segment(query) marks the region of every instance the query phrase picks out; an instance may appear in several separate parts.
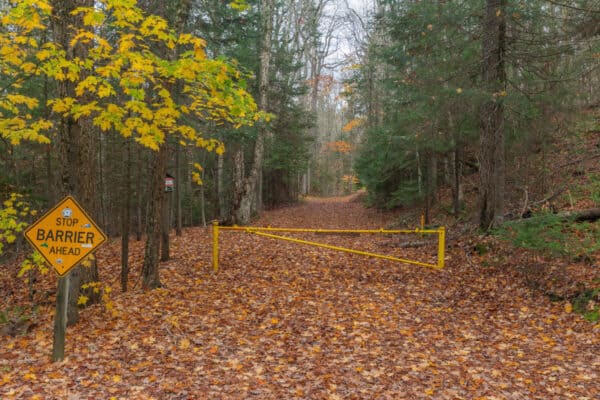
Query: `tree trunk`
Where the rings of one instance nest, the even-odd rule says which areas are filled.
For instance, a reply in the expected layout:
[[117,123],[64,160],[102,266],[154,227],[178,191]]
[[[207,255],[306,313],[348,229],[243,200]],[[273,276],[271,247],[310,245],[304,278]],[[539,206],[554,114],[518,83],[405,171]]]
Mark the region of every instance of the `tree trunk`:
[[463,186],[461,182],[462,172],[462,149],[458,146],[462,146],[456,143],[453,155],[453,206],[454,216],[458,218],[463,207],[464,195],[463,190]]
[[78,302],[79,296],[81,292],[80,286],[82,282],[81,275],[83,267],[79,266],[72,268],[68,275],[69,283],[69,287],[67,305],[67,326],[71,326],[76,324],[79,320],[79,307]]
[[[268,133],[267,126],[263,123],[259,123],[256,141],[254,145],[253,162],[251,169],[247,177],[243,178],[242,182],[236,189],[233,211],[234,222],[238,224],[244,225],[249,223],[252,211],[252,205],[256,189],[260,171],[262,170],[264,158],[264,140]],[[262,37],[260,53],[259,98],[259,108],[267,111],[268,103],[269,72],[271,53],[271,45],[272,17],[274,9],[274,0],[263,0],[262,5]],[[241,168],[241,165],[236,164],[236,168]]]
[[454,140],[454,147],[452,155],[452,174],[451,172],[452,180],[453,210],[454,215],[457,219],[462,209],[463,197],[463,191],[461,182],[462,172],[462,146],[464,145],[459,131],[456,127],[451,112],[448,112],[448,125]]
[[232,223],[237,223],[235,211],[241,202],[242,196],[243,198],[245,179],[245,163],[244,150],[242,145],[238,144],[234,149],[233,153],[233,180],[234,202],[233,206],[234,208],[232,217],[233,219]]
[[52,149],[51,145],[46,146],[45,162],[47,170],[46,181],[47,181],[46,194],[47,198],[49,199],[52,204],[56,203],[60,200],[55,192],[55,181],[53,172],[54,168],[51,166],[53,165],[52,160]]
[[[168,229],[161,230],[163,212],[168,213],[166,199],[164,182],[166,173],[168,154],[168,137],[164,137],[164,142],[152,156],[151,166],[149,175],[150,189],[146,227],[146,239],[144,260],[142,270],[142,282],[143,289],[153,289],[161,286],[159,275],[159,254],[161,239],[164,241],[166,234],[167,245],[163,245],[163,259],[165,250],[168,256]],[[159,15],[166,19],[178,33],[184,32],[191,8],[191,0],[181,0],[177,2],[159,2],[155,0],[151,0],[144,3],[144,8],[148,11]],[[169,54],[169,50],[161,49],[167,53],[163,55],[177,58],[177,47]],[[173,86],[169,88],[173,92],[177,92],[179,88]],[[172,96],[177,97],[176,93]]]
[[[60,189],[62,196],[69,194],[73,195],[90,215],[94,216],[96,212],[95,196],[95,135],[90,123],[82,130],[83,119],[76,121],[69,117],[63,117],[58,124],[58,145],[60,164]],[[72,0],[56,0],[52,2],[53,10],[53,28],[54,41],[64,48],[68,58],[85,58],[86,50],[82,45],[71,47],[70,42],[76,30],[82,23],[81,18],[73,15],[72,12],[76,7],[93,6],[93,0],[76,1]],[[85,283],[98,280],[97,266],[95,260],[86,271],[80,271],[81,267],[75,267],[69,275],[69,285],[67,320],[68,325],[76,324],[79,318],[77,305],[80,289],[80,282]],[[57,86],[57,91],[60,98],[70,97],[75,98],[75,83],[70,81],[60,81]],[[91,302],[98,297],[92,293],[88,293]]]
[[160,248],[161,250],[160,261],[164,262],[170,260],[170,244],[169,237],[171,225],[171,192],[165,193],[164,207],[162,208],[161,233],[161,244]]
[[144,223],[143,222],[144,211],[143,192],[143,183],[146,177],[143,172],[145,169],[145,165],[143,169],[144,160],[143,157],[145,150],[140,148],[137,154],[137,166],[136,170],[138,171],[137,175],[136,194],[136,241],[141,241]]
[[164,181],[166,173],[166,167],[168,151],[165,143],[151,157],[151,166],[149,175],[150,187],[150,195],[148,198],[148,212],[146,226],[146,238],[144,260],[142,270],[142,283],[143,289],[154,289],[162,286],[159,277],[159,253],[161,234],[161,210],[163,209],[165,200]]
[[[53,204],[57,203],[60,199],[58,197],[56,193],[55,186],[56,188],[55,181],[53,172],[54,170],[53,166],[52,157],[53,151],[52,144],[45,145],[45,155],[46,177],[46,196],[49,201]],[[49,92],[50,90],[48,82],[48,77],[44,75],[43,98],[43,104],[47,104],[50,94]],[[44,118],[49,119],[50,117],[50,111],[49,107],[44,107]]]
[[259,174],[256,193],[256,202],[255,207],[256,211],[260,213],[263,209],[264,206],[263,201],[263,183],[264,175],[262,169]]
[[217,157],[217,190],[218,212],[219,218],[222,222],[228,220],[228,214],[225,199],[224,176],[224,155],[220,153]]
[[175,179],[174,198],[175,222],[176,232],[176,236],[182,236],[182,214],[181,197],[181,193],[183,186],[181,176],[181,165],[180,159],[181,147],[179,144],[175,144]]
[[121,245],[121,274],[120,278],[122,291],[126,293],[128,286],[129,265],[128,261],[129,245],[131,210],[131,161],[131,144],[128,139],[125,146],[126,152],[124,159],[126,163],[125,168],[125,174],[123,186],[123,192],[122,196],[123,200],[122,208]]
[[[78,163],[76,167],[77,173],[79,177],[77,185],[80,189],[76,191],[79,200],[82,206],[95,221],[99,212],[96,182],[97,172],[97,157],[96,152],[98,141],[97,133],[89,119],[85,119],[79,123],[82,128],[81,133],[80,151],[78,157]],[[80,278],[80,286],[86,284],[100,281],[97,261],[94,257],[81,267]],[[86,296],[88,300],[86,306],[100,302],[101,297],[100,293],[96,291],[91,287],[82,290],[82,294]],[[70,298],[70,307],[78,308],[77,302],[79,298]]]
[[[204,186],[205,178],[205,171],[204,167],[206,164],[206,153],[203,153],[202,164],[203,168],[201,172],[201,177],[202,183],[200,186],[200,200],[201,218],[201,222],[203,227],[207,226],[206,216],[206,212],[205,185]],[[193,191],[190,192],[193,193]]]
[[505,16],[506,0],[487,0],[483,31],[482,49],[483,57],[483,82],[487,90],[488,98],[480,108],[481,138],[479,204],[479,224],[482,229],[487,230],[493,226],[502,222],[502,218],[504,211],[505,162],[504,137],[504,114],[503,97],[505,93],[506,82],[505,61],[504,63],[506,26]]
[[591,221],[589,222],[597,221],[600,217],[600,208],[592,208],[594,209],[589,209],[581,210],[577,212],[573,212],[565,213],[565,215],[570,216],[574,215],[575,217],[575,221],[578,222]]
[[425,201],[426,205],[425,216],[425,223],[430,225],[431,221],[431,209],[435,201],[435,197],[437,185],[437,155],[433,151],[429,151],[429,156],[427,162],[427,173],[426,184]]
[[111,174],[106,170],[109,169],[105,166],[110,164],[106,163],[107,153],[104,149],[104,142],[107,143],[106,147],[108,147],[108,141],[104,134],[100,134],[99,137],[97,151],[98,164],[99,170],[98,179],[99,205],[98,214],[100,226],[108,227],[108,217],[109,212],[107,209],[107,192],[105,174]]

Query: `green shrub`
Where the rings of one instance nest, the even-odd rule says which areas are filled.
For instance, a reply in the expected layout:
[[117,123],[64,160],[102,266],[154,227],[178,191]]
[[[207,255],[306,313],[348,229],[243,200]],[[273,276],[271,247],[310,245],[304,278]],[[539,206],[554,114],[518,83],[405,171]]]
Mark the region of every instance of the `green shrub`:
[[583,292],[576,297],[573,302],[573,311],[574,311],[584,316],[585,319],[591,322],[598,322],[600,319],[600,305],[598,299],[600,292],[600,287],[595,289],[590,289]]
[[594,203],[595,208],[596,207],[600,206],[600,174],[589,174],[588,177],[589,181],[587,186],[590,191],[590,197]]
[[573,218],[569,218],[556,214],[546,212],[535,215],[531,218],[509,222],[500,227],[497,232],[502,239],[510,241],[515,246],[539,252],[545,255],[574,257],[588,256],[600,249],[600,225],[596,223],[583,222],[579,223],[574,222]]

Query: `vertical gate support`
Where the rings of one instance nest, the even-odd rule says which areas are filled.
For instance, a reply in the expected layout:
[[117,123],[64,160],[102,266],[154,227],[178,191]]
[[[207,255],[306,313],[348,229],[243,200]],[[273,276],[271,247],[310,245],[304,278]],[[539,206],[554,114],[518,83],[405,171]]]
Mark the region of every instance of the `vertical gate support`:
[[214,220],[212,224],[213,226],[213,248],[212,252],[213,260],[213,270],[216,274],[217,273],[219,268],[219,251],[218,247],[219,243],[219,224],[218,220]]
[[438,230],[438,268],[440,269],[444,268],[445,250],[445,227],[439,227]]

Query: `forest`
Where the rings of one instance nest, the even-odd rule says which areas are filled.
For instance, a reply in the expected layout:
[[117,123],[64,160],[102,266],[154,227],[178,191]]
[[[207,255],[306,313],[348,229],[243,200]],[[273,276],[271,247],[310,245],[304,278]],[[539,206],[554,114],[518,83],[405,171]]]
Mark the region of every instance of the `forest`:
[[[596,0],[14,0],[0,0],[0,389],[0,398],[69,398],[80,395],[119,398],[449,398],[593,398],[600,395],[600,324],[600,3]],[[440,272],[298,246],[306,237],[292,234],[295,245],[252,234],[225,232],[215,239],[212,223],[225,227],[252,226],[351,229],[446,228],[446,267]],[[66,274],[58,276],[24,236],[26,229],[68,195],[77,200],[107,241]],[[422,238],[312,234],[332,249],[341,245],[412,260],[437,250],[437,245]],[[42,240],[87,243],[100,233],[41,231]],[[213,245],[220,246],[222,271],[210,270]],[[438,326],[431,320],[446,314]],[[88,371],[79,377],[76,365]]]

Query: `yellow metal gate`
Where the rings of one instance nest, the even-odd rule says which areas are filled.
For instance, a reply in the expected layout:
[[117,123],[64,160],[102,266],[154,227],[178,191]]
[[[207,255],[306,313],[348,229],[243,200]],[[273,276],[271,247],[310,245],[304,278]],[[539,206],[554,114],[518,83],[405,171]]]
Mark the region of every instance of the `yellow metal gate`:
[[[437,269],[442,269],[444,266],[445,244],[445,228],[441,227],[434,229],[415,229],[387,230],[383,229],[371,230],[318,229],[288,228],[254,227],[241,227],[235,226],[231,227],[219,226],[218,221],[213,221],[213,269],[216,273],[219,268],[219,232],[222,230],[244,232],[254,234],[265,237],[330,249],[344,252],[372,257]],[[342,247],[283,236],[273,233],[312,233],[335,234],[405,234],[434,235],[438,235],[438,241],[437,264],[429,263],[368,252]]]

